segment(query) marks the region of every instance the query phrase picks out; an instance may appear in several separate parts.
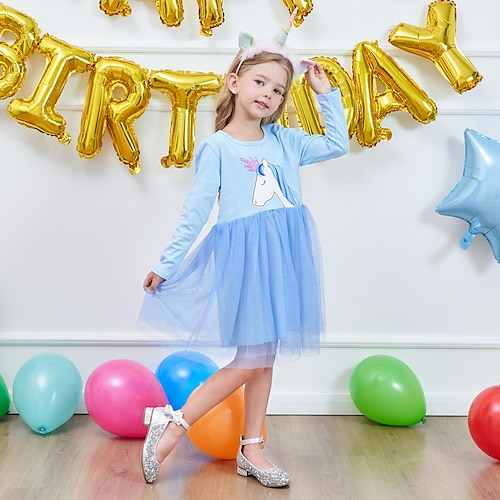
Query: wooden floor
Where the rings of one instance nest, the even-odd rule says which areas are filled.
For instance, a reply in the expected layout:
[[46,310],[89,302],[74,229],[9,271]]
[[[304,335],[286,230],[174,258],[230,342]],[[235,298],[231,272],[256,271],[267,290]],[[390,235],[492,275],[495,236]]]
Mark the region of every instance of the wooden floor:
[[248,500],[269,498],[301,500],[348,499],[373,500],[440,499],[500,499],[500,464],[483,453],[470,438],[466,417],[432,417],[424,424],[404,428],[398,428],[374,424],[361,416],[268,416],[267,421],[268,443],[266,447],[269,457],[287,470],[292,478],[291,487],[283,489],[266,489],[254,479],[236,475],[234,460],[214,460],[198,451],[187,438],[183,439],[162,467],[158,481],[152,485],[145,484],[141,471],[140,460],[142,440],[115,437],[102,430],[87,415],[77,415],[50,435],[43,436],[32,432],[18,415],[8,415],[0,419],[0,499],[16,500],[47,499],[81,500],[128,499]]

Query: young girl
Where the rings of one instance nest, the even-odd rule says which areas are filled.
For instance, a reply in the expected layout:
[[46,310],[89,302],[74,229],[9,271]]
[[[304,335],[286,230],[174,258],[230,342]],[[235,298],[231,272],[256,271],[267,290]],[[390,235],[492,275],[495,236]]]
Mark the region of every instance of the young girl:
[[[309,61],[305,77],[316,94],[324,115],[326,135],[309,135],[302,130],[286,128],[275,123],[282,114],[288,92],[299,65],[284,46],[287,30],[272,41],[255,43],[247,37],[247,47],[240,51],[229,68],[217,108],[216,132],[200,145],[195,161],[196,172],[171,243],[164,251],[158,265],[144,280],[145,297],[139,320],[159,330],[189,332],[189,345],[209,341],[215,333],[223,346],[235,348],[236,353],[233,361],[213,374],[187,401],[181,410],[174,411],[172,407],[146,408],[144,423],[149,426],[142,454],[143,473],[147,482],[156,481],[161,464],[186,432],[200,417],[240,387],[244,386],[245,414],[244,431],[237,457],[237,473],[244,476],[253,476],[266,487],[282,487],[290,483],[288,474],[270,462],[264,454],[262,437],[276,354],[298,355],[307,350],[319,351],[320,334],[323,330],[322,288],[319,248],[312,219],[301,199],[299,167],[341,156],[348,151],[348,131],[338,88],[332,89],[322,67]],[[206,222],[217,197],[219,202],[218,221],[196,250],[184,258]]]

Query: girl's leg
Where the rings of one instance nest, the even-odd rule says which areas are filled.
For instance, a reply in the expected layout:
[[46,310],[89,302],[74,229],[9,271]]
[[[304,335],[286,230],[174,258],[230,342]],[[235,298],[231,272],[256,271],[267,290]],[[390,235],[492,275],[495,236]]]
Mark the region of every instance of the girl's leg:
[[[261,436],[265,420],[272,381],[273,372],[273,368],[263,368],[251,379],[246,382],[245,389],[245,414],[244,439],[249,439]],[[274,466],[265,456],[262,448],[260,444],[252,444],[250,445],[245,445],[243,451],[244,456],[257,468],[263,470]]]
[[[244,384],[248,384],[256,374],[262,371],[262,369],[249,369],[232,367],[231,364],[213,373],[190,397],[182,409],[183,417],[188,424],[192,425],[207,412],[227,397]],[[156,454],[157,458],[160,463],[165,459],[186,432],[182,426],[174,425],[168,425],[157,445]],[[261,435],[262,425],[257,435]]]

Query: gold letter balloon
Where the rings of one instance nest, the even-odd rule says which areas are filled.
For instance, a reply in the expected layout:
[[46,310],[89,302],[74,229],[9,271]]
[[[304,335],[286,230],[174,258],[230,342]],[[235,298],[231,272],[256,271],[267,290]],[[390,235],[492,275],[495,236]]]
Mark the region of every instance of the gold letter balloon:
[[184,13],[182,0],[154,0],[162,23],[169,27],[179,27],[184,17]]
[[150,96],[150,91],[146,72],[135,63],[118,57],[98,58],[89,80],[84,108],[82,113],[81,126],[77,149],[81,157],[92,158],[102,149],[102,137],[107,126],[116,152],[120,160],[129,167],[130,173],[135,174],[140,171],[139,158],[140,153],[137,139],[131,123],[143,114],[149,102]]
[[[352,137],[355,133],[358,121],[358,111],[355,96],[354,82],[349,75],[335,58],[329,57],[313,57],[312,59],[320,64],[323,68],[327,76],[332,87],[337,87],[340,92],[348,126],[349,136]],[[311,134],[320,134],[324,133],[324,128],[321,123],[313,94],[303,75],[299,76],[301,77],[296,78],[290,90],[290,94],[297,117],[298,124],[304,130]]]
[[83,73],[89,70],[93,62],[93,55],[82,49],[68,44],[49,35],[45,34],[38,44],[38,50],[43,54],[47,61],[44,71],[31,97],[24,99],[13,99],[8,107],[8,113],[13,119],[26,126],[56,137],[63,144],[68,144],[72,139],[65,129],[66,121],[55,109],[56,104],[70,75],[75,71]]
[[312,11],[313,7],[312,0],[283,0],[283,1],[289,12],[291,15],[297,8],[297,13],[294,20],[294,25],[297,27],[301,25],[307,15]]
[[320,64],[323,68],[327,76],[332,87],[338,87],[341,94],[343,106],[345,111],[347,124],[348,124],[349,137],[351,137],[355,134],[358,118],[358,112],[355,95],[354,82],[347,72],[340,64],[336,58],[330,57],[313,57],[312,59]]
[[472,89],[481,81],[482,77],[471,62],[459,49],[455,44],[456,30],[456,4],[451,1],[439,1],[429,5],[426,27],[422,28],[400,23],[391,33],[389,37],[389,42],[400,49],[430,59],[445,78],[453,87],[459,93]]
[[197,0],[199,8],[200,32],[203,36],[211,36],[213,33],[213,28],[220,26],[224,21],[224,15],[222,3],[222,0]]
[[[425,93],[397,63],[394,59],[381,50],[376,42],[361,42],[356,47],[353,54],[353,74],[359,107],[360,112],[357,129],[357,140],[363,146],[372,147],[382,140],[390,140],[392,133],[389,129],[381,127],[380,123],[387,114],[394,111],[407,111],[417,120],[422,123],[428,123],[436,118],[437,108],[435,104]],[[383,83],[386,88],[385,92],[378,92],[375,77]]]
[[[6,40],[0,41],[0,100],[17,94],[25,79],[27,59],[37,50],[46,59],[45,67],[30,97],[12,99],[7,108],[8,115],[21,124],[55,137],[64,145],[72,140],[66,129],[66,121],[56,110],[56,105],[72,72],[90,73],[82,112],[77,151],[81,157],[92,158],[100,152],[106,128],[118,157],[134,175],[140,171],[138,142],[132,123],[146,111],[153,89],[167,96],[171,103],[171,116],[168,154],[160,159],[162,166],[189,167],[193,157],[197,105],[201,98],[219,93],[223,76],[219,74],[167,69],[150,72],[133,62],[117,57],[101,57],[47,34],[41,36],[36,22],[27,15],[0,3],[0,40],[6,33]],[[420,86],[374,41],[357,43],[352,54],[352,78],[334,57],[313,57],[324,69],[331,85],[340,89],[350,137],[355,136],[362,147],[371,147],[392,137],[391,130],[380,125],[387,114],[396,111],[407,111],[415,120],[425,124],[437,118],[437,107]],[[445,79],[460,93],[473,88],[483,78],[455,44],[456,20],[456,6],[453,1],[441,0],[428,5],[427,25],[422,28],[401,23],[391,31],[389,42],[396,47],[431,60]],[[299,126],[310,133],[323,133],[324,129],[312,90],[303,75],[294,80],[290,93]],[[210,36],[213,29],[224,21],[223,0],[197,0],[202,35]],[[163,23],[169,26],[178,26],[184,18],[183,0],[154,0]],[[298,27],[313,8],[311,0],[282,0],[289,12],[299,11],[293,23]],[[128,0],[100,0],[100,9],[110,15],[129,15]],[[288,127],[288,113],[286,107],[279,122]]]
[[161,162],[164,167],[174,166],[183,167],[189,166],[192,158],[194,143],[194,132],[197,103],[201,98],[218,92],[222,84],[221,77],[214,73],[203,73],[186,71],[160,70],[151,72],[150,79],[152,88],[168,96],[171,101],[172,114],[170,131],[169,152],[168,156],[162,158]]
[[[200,33],[205,36],[211,36],[213,28],[220,26],[224,21],[223,0],[197,0],[198,4],[200,27]],[[168,27],[179,27],[184,18],[183,0],[154,0],[161,22]],[[127,16],[132,12],[127,0],[100,0],[99,6],[102,11],[109,15],[121,14],[123,16]]]
[[104,12],[109,15],[115,15],[119,14],[123,16],[127,16],[131,14],[131,9],[128,3],[128,0],[100,0],[99,4],[99,8]]
[[[200,25],[200,33],[204,36],[211,36],[213,33],[212,29],[221,25],[224,21],[223,0],[197,0]],[[183,0],[154,0],[161,22],[168,27],[179,27],[184,18]],[[131,12],[131,8],[127,0],[99,0],[99,7],[104,13],[111,16],[119,14],[123,16],[129,16]],[[297,15],[294,21],[295,26],[299,26],[307,15],[313,10],[312,0],[282,0],[291,14],[297,8]]]
[[2,4],[0,4],[0,39],[5,32],[11,33],[15,38],[14,43],[8,44],[0,41],[0,99],[5,99],[15,94],[19,89],[23,83],[26,71],[25,62],[33,53],[39,38],[39,30],[34,20],[24,14]]
[[301,75],[295,79],[290,90],[290,94],[296,113],[298,123],[301,128],[310,134],[324,134],[324,127],[320,124],[319,114],[316,107],[315,100],[310,87],[307,83],[304,75]]

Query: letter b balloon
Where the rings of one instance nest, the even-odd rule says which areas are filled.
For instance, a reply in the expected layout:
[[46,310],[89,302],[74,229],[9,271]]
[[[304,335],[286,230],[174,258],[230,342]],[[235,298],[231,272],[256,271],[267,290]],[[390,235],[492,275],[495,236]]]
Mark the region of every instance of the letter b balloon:
[[424,420],[426,409],[426,404],[424,394],[420,382],[410,368],[403,362],[391,356],[383,355],[376,355],[367,358],[357,365],[350,378],[350,391],[353,402],[361,413],[371,420],[383,424],[397,426],[410,426]]

